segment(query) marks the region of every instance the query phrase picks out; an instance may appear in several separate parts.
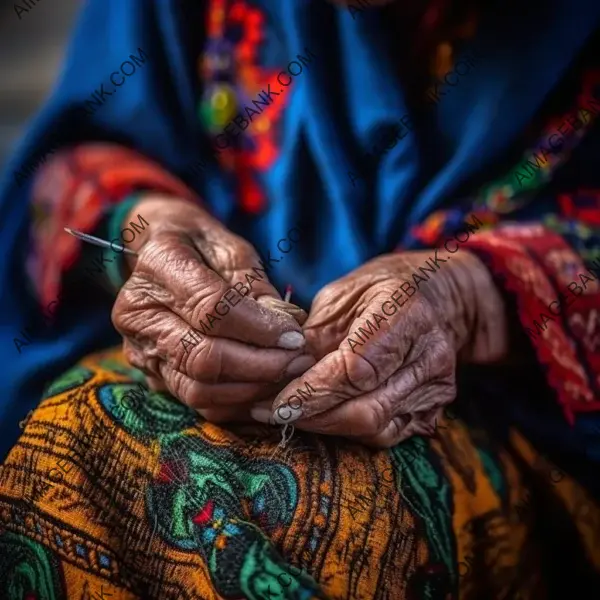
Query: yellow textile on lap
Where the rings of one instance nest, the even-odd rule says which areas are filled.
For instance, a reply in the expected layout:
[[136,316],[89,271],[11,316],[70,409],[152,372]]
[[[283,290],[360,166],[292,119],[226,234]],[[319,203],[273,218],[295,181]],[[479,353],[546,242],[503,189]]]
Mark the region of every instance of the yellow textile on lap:
[[[544,589],[541,559],[548,543],[533,536],[534,508],[523,518],[521,507],[527,473],[537,468],[536,453],[516,430],[510,433],[511,451],[460,420],[444,420],[434,440],[414,438],[391,450],[375,451],[342,439],[296,432],[285,449],[278,447],[281,437],[277,428],[236,425],[227,429],[209,423],[168,395],[147,391],[142,374],[126,364],[119,350],[92,355],[53,383],[0,470],[0,598],[8,598],[196,598],[385,598],[389,599],[454,598],[460,588],[461,597],[502,597],[512,590],[527,598]],[[557,508],[552,521],[572,520],[581,534],[582,545],[561,549],[571,554],[578,552],[598,571],[600,512],[579,486],[565,475],[559,486],[549,482],[545,492]],[[583,502],[588,507],[584,517],[576,512]]]

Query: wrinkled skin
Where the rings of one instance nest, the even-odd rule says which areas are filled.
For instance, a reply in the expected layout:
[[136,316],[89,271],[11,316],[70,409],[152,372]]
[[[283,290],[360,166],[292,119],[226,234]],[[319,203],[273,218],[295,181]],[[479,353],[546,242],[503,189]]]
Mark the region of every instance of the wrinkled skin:
[[[410,297],[396,294],[400,304],[396,313],[386,317],[381,308],[391,297],[435,252],[427,250],[389,255],[375,259],[322,289],[315,299],[304,327],[310,350],[320,361],[285,388],[272,403],[263,403],[252,414],[264,421],[272,410],[271,422],[290,423],[301,429],[321,433],[346,436],[376,447],[391,447],[415,434],[432,435],[441,409],[456,397],[455,369],[457,358],[472,362],[490,363],[504,358],[508,349],[508,337],[503,302],[486,268],[476,256],[465,250],[458,252]],[[373,312],[388,319],[370,334],[365,319],[373,320]],[[361,343],[355,332],[361,325],[369,337],[363,345],[350,347],[348,336]],[[392,313],[392,302],[387,304],[385,312]],[[297,389],[305,390],[304,396],[298,396]]]
[[244,297],[233,294],[235,304],[214,326],[207,337],[187,352],[180,340],[210,312],[215,315],[214,306],[234,284],[245,281],[245,274],[260,266],[258,254],[249,243],[230,232],[201,208],[186,201],[150,194],[140,201],[126,218],[126,222],[140,213],[151,225],[146,235],[136,237],[130,248],[138,252],[138,258],[128,257],[131,273],[118,295],[112,311],[113,324],[123,337],[124,354],[131,364],[144,372],[152,389],[169,392],[210,420],[218,422],[249,417],[248,409],[255,401],[272,396],[289,380],[304,371],[316,361],[305,352],[301,325],[307,314],[297,307],[283,302],[278,292],[267,280],[253,282],[252,292]]
[[[434,254],[433,250],[396,253],[374,259],[344,277],[324,287],[314,299],[308,319],[302,310],[284,302],[267,280],[253,283],[253,291],[216,325],[211,334],[186,355],[180,341],[190,327],[211,310],[229,287],[258,265],[258,256],[250,244],[227,230],[202,209],[181,200],[149,195],[132,210],[126,221],[141,213],[151,225],[149,235],[131,244],[140,256],[129,260],[133,272],[119,294],[113,310],[113,322],[124,338],[125,357],[144,372],[152,389],[168,391],[212,422],[250,420],[273,423],[291,423],[303,430],[348,437],[376,447],[390,447],[415,434],[432,435],[439,412],[456,397],[455,369],[457,360],[489,364],[504,358],[509,348],[504,302],[481,260],[462,248],[409,298],[402,293],[396,313],[381,310],[405,281]],[[386,318],[366,341],[355,334],[375,312]],[[295,347],[277,348],[281,334],[303,331],[307,344],[300,337]],[[307,384],[316,391],[300,403],[290,400],[298,388],[308,390]],[[363,344],[350,347],[347,337]]]

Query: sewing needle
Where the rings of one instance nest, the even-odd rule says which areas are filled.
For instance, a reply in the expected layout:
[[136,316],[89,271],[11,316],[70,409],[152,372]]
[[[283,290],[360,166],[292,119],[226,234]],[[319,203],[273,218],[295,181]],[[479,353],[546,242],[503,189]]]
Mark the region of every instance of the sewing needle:
[[131,255],[137,256],[136,252],[121,245],[101,239],[95,236],[75,230],[65,227],[64,230],[68,233],[84,241],[97,246],[111,249],[115,252],[119,252],[122,251]]
[[[97,246],[111,249],[114,251],[123,251],[131,255],[135,256],[139,255],[134,251],[129,249],[119,244],[116,244],[89,234],[85,233],[66,227],[63,229],[68,233],[84,241]],[[284,301],[289,303],[292,293],[292,286],[288,284],[285,291]]]

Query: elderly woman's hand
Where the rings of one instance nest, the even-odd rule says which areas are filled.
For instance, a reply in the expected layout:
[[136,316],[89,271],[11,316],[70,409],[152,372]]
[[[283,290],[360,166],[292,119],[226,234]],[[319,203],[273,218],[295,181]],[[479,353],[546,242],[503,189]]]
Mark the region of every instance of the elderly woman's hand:
[[432,435],[436,418],[444,406],[453,401],[456,395],[455,368],[457,357],[476,362],[492,362],[503,357],[507,350],[507,330],[504,303],[487,269],[475,255],[465,250],[452,256],[452,263],[441,253],[431,250],[388,255],[374,260],[321,290],[314,301],[304,328],[309,347],[320,361],[302,376],[289,384],[268,407],[265,402],[252,411],[253,417],[264,421],[272,413],[271,422],[291,423],[303,430],[350,437],[367,444],[382,447],[391,447],[416,433]]
[[301,374],[316,361],[304,351],[305,341],[301,327],[306,317],[304,311],[282,301],[278,292],[271,284],[252,245],[230,232],[201,208],[184,200],[149,194],[137,204],[132,214],[141,214],[150,224],[150,231],[143,244],[131,245],[139,254],[137,258],[128,257],[132,271],[117,297],[112,313],[113,324],[123,336],[124,354],[131,364],[144,372],[154,390],[167,390],[211,421],[245,420],[251,402],[275,395],[288,380]]

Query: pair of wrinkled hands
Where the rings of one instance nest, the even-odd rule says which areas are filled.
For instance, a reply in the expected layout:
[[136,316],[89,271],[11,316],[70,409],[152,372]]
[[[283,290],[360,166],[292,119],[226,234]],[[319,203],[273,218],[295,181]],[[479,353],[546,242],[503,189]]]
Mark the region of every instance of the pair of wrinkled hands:
[[[300,308],[283,301],[266,276],[223,317],[198,344],[185,352],[181,341],[232,287],[259,266],[259,256],[251,244],[226,229],[202,208],[184,200],[150,194],[141,200],[127,218],[140,214],[152,225],[146,237],[136,241],[137,259],[128,258],[131,273],[118,295],[112,313],[113,323],[123,337],[125,359],[145,373],[150,389],[168,392],[212,422],[255,421],[292,424],[299,429],[319,433],[344,436],[375,447],[390,447],[415,434],[432,435],[442,409],[456,397],[455,369],[458,360],[487,363],[501,359],[506,352],[507,339],[503,301],[486,268],[472,252],[461,250],[424,284],[360,346],[351,347],[346,339],[370,320],[412,274],[433,254],[433,250],[395,253],[376,258],[324,288],[316,295],[308,315]],[[299,389],[312,391],[300,403],[288,401]]]

